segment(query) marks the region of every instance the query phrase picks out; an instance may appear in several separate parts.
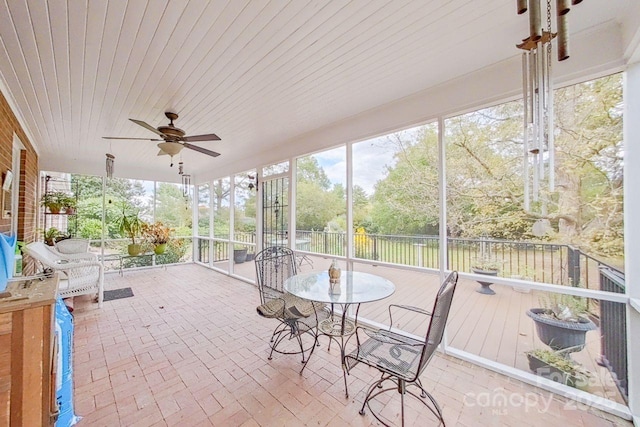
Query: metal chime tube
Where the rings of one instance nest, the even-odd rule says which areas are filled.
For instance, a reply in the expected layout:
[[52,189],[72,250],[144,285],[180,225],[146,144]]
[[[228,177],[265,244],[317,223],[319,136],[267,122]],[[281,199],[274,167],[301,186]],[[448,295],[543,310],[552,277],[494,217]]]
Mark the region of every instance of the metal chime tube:
[[106,157],[106,172],[107,178],[111,178],[113,177],[114,169],[114,164],[115,156],[107,152]]
[[568,29],[568,25],[567,14],[557,16],[556,21],[557,19],[558,42],[557,53],[558,61],[563,61],[569,58],[569,44]]
[[547,64],[548,70],[548,95],[547,112],[548,122],[547,126],[548,132],[548,183],[549,191],[551,192],[555,191],[555,162],[554,125],[555,118],[554,116],[555,112],[554,107],[554,90],[552,78],[552,63],[550,59],[550,46],[549,48],[549,60]]
[[556,0],[556,5],[557,15],[560,16],[567,14],[570,11],[569,0]]
[[532,201],[537,202],[538,201],[539,189],[539,169],[538,165],[539,159],[539,134],[538,130],[540,123],[539,111],[536,103],[539,95],[538,78],[538,69],[537,65],[538,61],[538,53],[535,49],[531,53],[531,71],[530,78],[532,86],[531,97],[532,101],[531,105],[532,109],[532,122],[531,145],[531,151],[534,155],[532,160],[533,176]]
[[517,14],[519,15],[525,13],[527,10],[527,0],[517,0]]
[[[535,75],[535,52],[529,51],[528,54],[528,65],[529,69],[528,78],[528,91],[529,95],[528,100],[529,104],[528,113],[528,121],[530,124],[534,124],[534,116],[535,112],[534,107],[534,101],[535,93],[534,89]],[[531,146],[535,147],[535,143]]]
[[530,37],[532,41],[537,41],[542,37],[541,24],[540,5],[539,0],[529,0],[529,19],[530,33]]
[[539,41],[537,45],[538,73],[538,104],[537,102],[539,120],[538,125],[538,146],[539,150],[538,155],[538,161],[539,173],[538,180],[540,181],[544,179],[544,154],[545,148],[544,144],[545,138],[545,110],[544,105],[546,96],[544,75],[545,59],[545,54],[543,44]]
[[530,210],[529,177],[529,147],[528,142],[529,108],[529,98],[530,94],[528,90],[529,86],[529,65],[530,55],[528,51],[522,53],[522,77],[523,99],[523,174],[524,192],[523,196],[524,200],[524,208],[527,212]]

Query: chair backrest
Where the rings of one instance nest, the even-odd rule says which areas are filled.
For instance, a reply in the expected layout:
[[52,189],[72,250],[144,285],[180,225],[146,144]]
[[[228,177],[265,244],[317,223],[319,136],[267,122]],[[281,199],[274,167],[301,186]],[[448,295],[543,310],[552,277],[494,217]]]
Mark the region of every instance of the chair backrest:
[[262,304],[266,303],[270,299],[277,297],[284,293],[283,284],[285,280],[297,273],[294,251],[288,248],[280,246],[273,246],[264,249],[255,255],[256,276]]
[[55,247],[57,251],[63,254],[73,254],[84,253],[88,252],[89,248],[90,241],[87,239],[83,239],[72,238],[59,241],[55,243]]
[[62,258],[42,242],[34,242],[27,245],[22,249],[25,253],[38,261],[46,267],[52,267],[59,266],[59,262]]
[[450,310],[458,278],[458,273],[453,270],[447,277],[442,284],[437,294],[432,311],[431,320],[426,335],[425,342],[417,372],[416,378],[419,377],[440,344],[442,340],[446,323]]

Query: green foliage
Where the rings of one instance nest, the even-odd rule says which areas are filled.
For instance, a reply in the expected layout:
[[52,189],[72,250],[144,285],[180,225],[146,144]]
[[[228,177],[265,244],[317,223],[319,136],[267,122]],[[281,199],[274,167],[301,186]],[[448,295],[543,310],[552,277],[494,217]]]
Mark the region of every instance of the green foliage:
[[191,229],[192,223],[192,215],[191,204],[189,200],[185,200],[182,190],[179,185],[167,183],[158,183],[156,195],[155,219],[162,222],[172,228],[187,228]]
[[52,192],[48,192],[43,194],[41,199],[41,203],[44,207],[48,208],[50,212],[54,213],[58,213],[61,209],[68,205],[69,201],[69,196],[65,192],[59,191]]
[[319,164],[316,158],[312,156],[297,159],[297,181],[296,220],[297,228],[301,230],[318,230],[331,229],[335,231],[344,231],[346,227],[346,222],[344,218],[346,213],[346,191],[341,184],[332,185],[324,170]]
[[83,220],[78,227],[78,236],[83,238],[90,239],[100,239],[102,235],[102,221],[94,218],[89,218]]
[[555,293],[550,293],[545,296],[539,298],[540,305],[545,309],[545,314],[559,320],[578,322],[582,318],[587,319],[588,307],[586,298],[571,295]]
[[135,239],[141,235],[143,227],[145,223],[139,216],[139,211],[127,211],[127,207],[124,203],[122,209],[122,214],[118,220],[118,228],[121,234],[131,239],[133,245],[137,243]]
[[569,358],[560,352],[543,349],[535,349],[530,351],[526,352],[527,355],[531,355],[544,363],[578,379],[585,379],[592,375],[581,365]]
[[164,264],[171,264],[181,262],[183,262],[191,243],[191,239],[172,239],[167,243],[167,248],[164,254],[156,256],[156,263],[161,265]]
[[64,236],[64,235],[61,231],[54,227],[52,227],[44,231],[44,240],[47,245],[52,246],[53,246],[57,238]]

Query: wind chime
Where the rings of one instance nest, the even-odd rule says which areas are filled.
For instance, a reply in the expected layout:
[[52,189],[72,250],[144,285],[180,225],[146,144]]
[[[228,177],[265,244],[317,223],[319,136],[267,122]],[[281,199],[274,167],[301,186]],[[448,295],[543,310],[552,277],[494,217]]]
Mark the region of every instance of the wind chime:
[[[529,13],[529,36],[516,46],[523,51],[522,58],[522,78],[524,111],[523,132],[524,150],[523,173],[525,178],[524,195],[524,209],[529,211],[531,202],[540,202],[542,187],[546,181],[549,193],[555,191],[554,124],[554,109],[552,71],[552,42],[557,36],[557,57],[559,62],[569,58],[569,45],[567,21],[567,15],[570,10],[570,5],[578,5],[583,0],[555,0],[557,33],[553,33],[551,25],[552,11],[552,0],[546,0],[546,28],[543,27],[541,16],[541,0],[517,0],[517,14]],[[546,215],[546,204],[543,200],[540,210]]]
[[107,178],[111,179],[113,177],[115,156],[109,153],[106,153],[106,174]]
[[189,174],[185,174],[184,171],[184,167],[183,160],[179,162],[178,170],[178,174],[181,175],[182,186],[183,196],[187,199],[190,193],[191,180],[191,176]]

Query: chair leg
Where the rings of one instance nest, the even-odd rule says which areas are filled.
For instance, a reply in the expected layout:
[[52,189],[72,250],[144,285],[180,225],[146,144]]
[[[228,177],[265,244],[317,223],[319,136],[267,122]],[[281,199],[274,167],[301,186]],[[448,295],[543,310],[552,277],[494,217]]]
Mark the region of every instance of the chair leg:
[[[296,335],[297,340],[300,347],[301,352],[302,356],[302,360],[301,363],[305,364],[305,358],[304,349],[301,336],[301,333],[298,332]],[[293,334],[293,331],[292,332]]]
[[404,404],[404,400],[406,389],[405,390],[405,385],[403,380],[400,380],[399,383],[399,387],[398,387],[401,399],[401,425],[404,426],[404,408],[405,410]]
[[318,334],[316,333],[314,333],[314,343],[311,349],[306,361],[304,361],[304,364],[300,371],[300,375],[302,375],[303,372],[315,349],[315,347],[319,345]]
[[[405,380],[395,378],[389,375],[382,374],[381,378],[370,386],[365,398],[359,414],[365,416],[365,407],[368,405],[372,415],[381,423],[386,426],[389,425],[371,409],[369,402],[379,395],[386,392],[394,390],[400,394],[401,406],[401,422],[404,427],[404,419],[405,407],[404,400],[407,393],[414,397],[424,404],[434,415],[438,419],[439,425],[446,426],[443,418],[441,409],[434,397],[423,388],[421,384],[413,383],[407,385]],[[417,394],[408,389],[409,385],[415,385],[421,389],[421,393],[428,397],[432,405],[426,402]],[[388,380],[394,382],[394,386],[377,390],[375,389],[382,388],[382,383]]]

